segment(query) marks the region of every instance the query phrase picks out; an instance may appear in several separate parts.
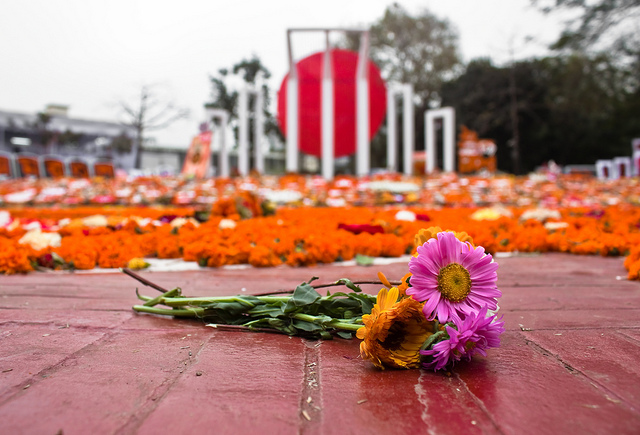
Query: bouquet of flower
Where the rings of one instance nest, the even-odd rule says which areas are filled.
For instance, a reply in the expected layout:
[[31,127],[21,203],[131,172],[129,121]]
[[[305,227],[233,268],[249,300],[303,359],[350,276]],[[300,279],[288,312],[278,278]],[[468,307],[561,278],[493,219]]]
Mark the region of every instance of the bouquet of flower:
[[[125,273],[161,291],[161,295],[154,298],[137,294],[144,303],[133,307],[135,311],[179,317],[201,318],[215,328],[275,332],[312,338],[329,339],[335,336],[348,339],[355,335],[360,340],[360,355],[380,368],[419,368],[439,370],[477,354],[486,355],[486,349],[500,346],[500,336],[504,331],[504,321],[494,314],[498,310],[497,299],[501,294],[497,287],[497,264],[484,248],[474,246],[468,234],[432,228],[422,230],[415,236],[417,251],[409,261],[409,272],[399,282],[390,282],[382,273],[378,273],[379,281],[357,283],[345,278],[329,284],[313,285],[314,278],[297,286],[291,294],[280,292],[219,297],[184,297],[179,288],[167,291],[126,269]],[[360,284],[384,284],[376,297],[362,292]],[[320,294],[317,289],[342,285],[351,291]]]

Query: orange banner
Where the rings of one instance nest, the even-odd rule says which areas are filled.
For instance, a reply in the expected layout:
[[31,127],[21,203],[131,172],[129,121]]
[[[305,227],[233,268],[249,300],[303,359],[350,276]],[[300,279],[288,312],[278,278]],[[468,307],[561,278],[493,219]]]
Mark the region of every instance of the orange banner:
[[40,172],[38,160],[36,157],[24,156],[18,156],[17,159],[20,170],[23,177],[33,177],[40,178]]
[[89,178],[88,166],[86,163],[79,161],[74,161],[69,164],[70,169],[72,177],[77,178]]
[[193,139],[186,156],[182,171],[183,175],[193,176],[197,178],[203,178],[207,176],[207,172],[210,166],[212,133],[211,131],[206,131],[196,136]]
[[94,164],[94,175],[96,176],[108,178],[115,178],[115,172],[113,164],[108,162],[102,162]]
[[13,176],[10,159],[8,156],[0,155],[0,175],[9,177]]
[[45,159],[44,164],[46,175],[53,178],[59,178],[64,177],[65,173],[64,163],[62,161],[55,159]]

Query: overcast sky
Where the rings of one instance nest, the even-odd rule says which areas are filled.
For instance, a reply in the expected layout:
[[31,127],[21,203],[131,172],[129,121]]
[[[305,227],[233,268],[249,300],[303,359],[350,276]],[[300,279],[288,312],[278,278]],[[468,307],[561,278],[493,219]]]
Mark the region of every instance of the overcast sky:
[[[159,84],[163,93],[191,111],[191,117],[155,134],[157,144],[186,147],[204,117],[203,104],[210,99],[209,76],[256,53],[272,74],[271,87],[277,90],[287,70],[286,29],[316,27],[365,27],[381,17],[390,0],[185,0],[181,1],[141,0],[2,0],[0,4],[0,110],[36,113],[50,103],[70,105],[69,116],[88,119],[118,120],[118,100],[134,101],[136,94],[142,84]],[[459,32],[461,53],[465,61],[479,57],[491,57],[497,64],[508,61],[511,46],[517,58],[544,54],[546,45],[560,32],[559,18],[543,15],[530,6],[530,0],[400,0],[400,4],[413,14],[425,8],[440,18],[447,18]],[[294,56],[299,59],[323,48],[321,35],[297,34],[294,38]],[[525,37],[535,38],[525,44]]]

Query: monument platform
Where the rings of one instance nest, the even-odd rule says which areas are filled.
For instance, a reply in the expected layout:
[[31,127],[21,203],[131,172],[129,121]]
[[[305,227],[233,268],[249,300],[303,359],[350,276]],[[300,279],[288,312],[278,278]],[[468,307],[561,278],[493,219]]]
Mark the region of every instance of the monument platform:
[[[359,357],[358,340],[313,341],[276,334],[216,330],[200,322],[133,313],[131,306],[138,303],[134,289],[153,296],[158,293],[123,274],[34,273],[22,276],[0,276],[0,434],[198,434],[364,434],[638,434],[640,428],[640,283],[627,281],[621,258],[547,254],[499,258],[498,284],[503,293],[500,304],[506,324],[501,347],[445,372],[378,370]],[[400,279],[407,271],[406,263],[373,267],[325,265],[311,268],[237,269],[205,269],[197,271],[139,273],[166,288],[181,287],[187,296],[251,294],[292,287],[317,275],[321,284],[346,276],[354,280],[375,279],[379,269],[391,279]],[[370,285],[365,291],[376,293],[379,287]]]

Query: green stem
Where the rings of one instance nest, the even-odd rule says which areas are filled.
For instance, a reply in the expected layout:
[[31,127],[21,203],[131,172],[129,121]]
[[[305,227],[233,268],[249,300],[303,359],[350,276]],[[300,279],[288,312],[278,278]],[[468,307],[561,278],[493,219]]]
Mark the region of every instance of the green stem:
[[[163,303],[168,306],[175,307],[183,306],[187,305],[196,306],[206,305],[216,303],[224,303],[237,302],[253,308],[255,304],[245,299],[241,296],[225,296],[223,297],[193,297],[189,298],[185,297],[173,298],[169,297],[165,297],[162,302]],[[280,297],[268,296],[258,297],[260,301],[267,304],[272,303],[283,302],[285,303],[292,297],[288,296]]]
[[337,329],[340,329],[350,331],[356,331],[364,326],[361,324],[355,324],[339,322],[333,322],[329,325]]
[[351,331],[356,331],[363,326],[362,324],[348,323],[338,321],[340,320],[334,319],[329,322],[325,322],[319,321],[320,317],[310,315],[301,313],[297,313],[290,317],[300,320],[316,324],[321,324],[327,325],[336,329],[339,329]]
[[156,305],[160,303],[165,303],[162,301],[166,298],[167,298],[175,296],[180,295],[181,291],[179,287],[169,291],[154,298],[149,300],[144,303],[144,306],[149,306],[151,307]]
[[135,305],[131,308],[138,312],[143,312],[147,313],[165,315],[179,317],[192,317],[194,318],[203,317],[205,313],[205,309],[203,308],[177,309],[166,309],[147,306],[141,305]]

